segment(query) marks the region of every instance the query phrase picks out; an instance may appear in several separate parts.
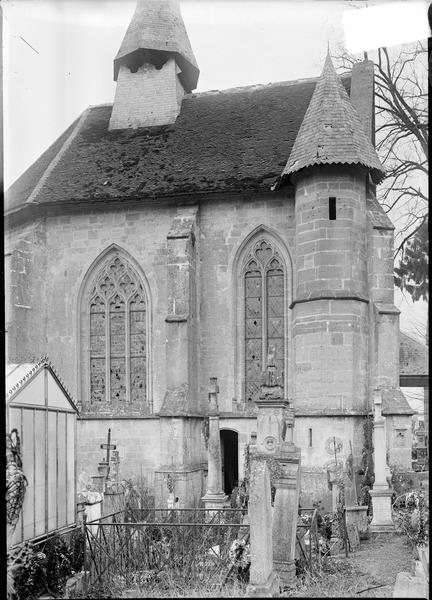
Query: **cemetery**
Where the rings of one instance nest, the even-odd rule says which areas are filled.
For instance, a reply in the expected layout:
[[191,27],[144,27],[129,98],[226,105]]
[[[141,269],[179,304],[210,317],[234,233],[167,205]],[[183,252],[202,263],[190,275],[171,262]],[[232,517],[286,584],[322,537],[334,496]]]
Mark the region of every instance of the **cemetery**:
[[[368,554],[403,536],[417,572],[399,572],[393,597],[407,597],[407,589],[425,590],[428,574],[428,506],[426,480],[407,492],[397,484],[399,495],[393,487],[394,479],[386,461],[385,428],[380,389],[374,392],[374,413],[370,419],[373,444],[356,494],[356,474],[350,461],[338,459],[338,442],[334,437],[334,462],[327,472],[332,506],[324,506],[319,502],[307,508],[299,504],[301,455],[294,441],[295,416],[289,402],[283,398],[271,357],[257,405],[256,429],[247,447],[245,480],[228,496],[223,491],[217,378],[211,378],[208,390],[207,490],[198,507],[179,508],[172,479],[166,478],[167,496],[166,506],[155,506],[154,497],[142,483],[122,479],[122,465],[110,428],[107,432],[107,441],[94,450],[101,455],[97,475],[77,477],[75,494],[74,465],[74,430],[77,409],[47,357],[35,364],[11,367],[8,382],[15,382],[8,396],[8,465],[14,465],[8,516],[8,596],[11,600],[33,598],[80,598],[127,597],[182,597],[191,588],[206,596],[291,597],[307,592],[306,582],[331,575],[331,568],[352,573],[366,544]],[[33,488],[44,479],[51,482],[50,459],[39,459],[30,445],[40,444],[39,428],[50,427],[48,438],[57,432],[52,452],[69,452],[57,461],[55,486],[47,487],[42,510],[36,506]],[[66,512],[59,515],[59,503],[51,495],[61,496]],[[16,485],[18,471],[25,483]],[[56,520],[49,509],[57,505]],[[369,468],[373,473],[368,479],[363,476]],[[69,445],[60,445],[69,435]],[[30,440],[20,448],[20,440]]]

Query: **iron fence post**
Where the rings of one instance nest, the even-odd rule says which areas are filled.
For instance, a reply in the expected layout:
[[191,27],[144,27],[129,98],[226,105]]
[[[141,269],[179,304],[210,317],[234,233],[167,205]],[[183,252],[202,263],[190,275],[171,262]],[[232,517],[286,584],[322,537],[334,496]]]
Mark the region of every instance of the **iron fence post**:
[[87,515],[84,509],[82,517],[82,523],[81,525],[82,529],[84,546],[83,549],[83,557],[84,579],[84,592],[87,596],[89,582],[88,582],[87,559],[87,554],[86,550],[87,542],[87,528],[86,524],[87,520]]

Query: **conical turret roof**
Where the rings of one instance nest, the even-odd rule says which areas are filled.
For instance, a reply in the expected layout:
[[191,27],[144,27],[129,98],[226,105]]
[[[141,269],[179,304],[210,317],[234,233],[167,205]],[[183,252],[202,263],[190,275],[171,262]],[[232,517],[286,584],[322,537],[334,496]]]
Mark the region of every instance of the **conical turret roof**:
[[317,83],[309,105],[296,138],[294,145],[287,163],[281,175],[281,179],[300,170],[314,165],[331,164],[355,164],[362,165],[369,169],[374,182],[379,183],[385,176],[385,171],[371,142],[367,137],[357,112],[352,103],[335,70],[329,52],[326,59],[322,73]]
[[182,75],[182,82],[187,92],[196,88],[199,74],[199,70],[195,59],[181,14],[178,0],[138,0],[136,9],[114,62],[114,80],[117,81],[118,73],[121,64],[127,63],[131,55],[138,52],[149,51],[166,52],[174,55]]

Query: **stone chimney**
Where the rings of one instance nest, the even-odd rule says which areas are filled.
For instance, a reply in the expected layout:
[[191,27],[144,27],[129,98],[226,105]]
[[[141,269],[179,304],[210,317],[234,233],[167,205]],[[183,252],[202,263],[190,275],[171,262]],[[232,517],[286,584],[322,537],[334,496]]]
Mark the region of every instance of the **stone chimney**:
[[174,123],[180,112],[183,95],[196,88],[199,71],[188,37],[177,0],[138,0],[135,12],[114,62],[114,80],[118,82],[109,126],[109,130],[157,126]]
[[350,99],[360,117],[363,126],[367,136],[375,147],[375,114],[374,91],[374,63],[366,58],[364,61],[354,64],[352,69]]

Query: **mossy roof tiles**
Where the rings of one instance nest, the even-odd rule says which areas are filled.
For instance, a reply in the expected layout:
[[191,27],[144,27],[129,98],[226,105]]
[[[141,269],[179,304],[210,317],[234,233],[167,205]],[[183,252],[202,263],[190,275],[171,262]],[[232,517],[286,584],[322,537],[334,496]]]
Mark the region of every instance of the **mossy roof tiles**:
[[[109,132],[108,126],[112,108],[110,104],[92,107],[85,112],[75,127],[71,126],[6,192],[6,210],[16,209],[26,203],[37,184],[40,188],[30,201],[37,203],[54,203],[136,198],[141,200],[209,192],[268,190],[277,179],[291,150],[316,84],[316,79],[302,80],[188,95],[184,98],[180,115],[172,126],[121,130]],[[350,79],[346,77],[343,84],[349,89]]]
[[400,375],[407,375],[411,376],[418,375],[428,375],[429,371],[429,352],[428,347],[410,336],[403,332],[400,332],[400,348],[399,361]]

